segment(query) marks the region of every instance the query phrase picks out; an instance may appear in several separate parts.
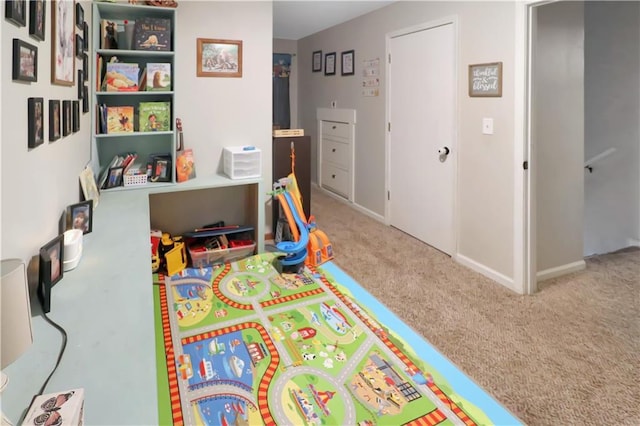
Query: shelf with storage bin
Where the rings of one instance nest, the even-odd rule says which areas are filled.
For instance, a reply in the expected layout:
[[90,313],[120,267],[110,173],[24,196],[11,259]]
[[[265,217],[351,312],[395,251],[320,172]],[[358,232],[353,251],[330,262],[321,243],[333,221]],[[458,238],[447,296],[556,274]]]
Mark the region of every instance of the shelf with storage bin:
[[[97,154],[97,163],[101,172],[109,166],[114,156],[135,152],[138,156],[136,161],[145,165],[152,154],[169,154],[171,161],[171,180],[167,182],[150,182],[143,184],[139,179],[131,184],[109,189],[109,190],[130,189],[141,187],[170,185],[175,183],[175,150],[176,146],[175,121],[175,52],[176,8],[169,8],[125,3],[93,2],[93,21],[94,82],[92,89],[94,155]],[[133,24],[142,18],[161,19],[169,23],[169,29],[167,42],[169,50],[137,50],[134,42],[130,48],[125,49],[103,48],[102,21],[107,20],[114,23],[121,31],[125,21]],[[138,68],[137,78],[133,78],[134,72],[126,73],[130,85],[132,80],[141,83],[141,73],[152,63],[167,64],[167,72],[171,75],[163,80],[166,90],[145,90],[147,87],[138,87],[138,91],[106,91],[102,85],[106,72],[107,64],[117,57],[117,62],[127,64],[136,64]],[[163,121],[168,125],[168,130],[156,131],[141,131],[140,104],[149,102],[169,102],[168,113],[163,113]],[[106,125],[101,125],[100,106],[113,107],[133,106],[133,115],[129,117],[129,124],[133,132],[107,132]]]

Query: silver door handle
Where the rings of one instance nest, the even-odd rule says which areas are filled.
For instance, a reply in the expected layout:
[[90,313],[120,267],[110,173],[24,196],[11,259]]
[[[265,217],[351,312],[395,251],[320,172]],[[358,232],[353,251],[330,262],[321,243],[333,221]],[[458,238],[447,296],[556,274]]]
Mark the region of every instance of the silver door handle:
[[449,154],[450,152],[449,148],[445,146],[445,147],[442,148],[438,150],[438,154],[442,156],[445,156]]

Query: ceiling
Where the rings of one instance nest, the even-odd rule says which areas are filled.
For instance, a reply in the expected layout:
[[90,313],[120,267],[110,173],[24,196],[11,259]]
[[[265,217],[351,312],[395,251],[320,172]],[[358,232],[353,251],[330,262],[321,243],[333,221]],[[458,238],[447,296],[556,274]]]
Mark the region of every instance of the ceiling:
[[365,14],[393,3],[393,1],[315,1],[311,0],[305,1],[285,1],[275,0],[273,4],[273,38],[293,40],[297,40]]

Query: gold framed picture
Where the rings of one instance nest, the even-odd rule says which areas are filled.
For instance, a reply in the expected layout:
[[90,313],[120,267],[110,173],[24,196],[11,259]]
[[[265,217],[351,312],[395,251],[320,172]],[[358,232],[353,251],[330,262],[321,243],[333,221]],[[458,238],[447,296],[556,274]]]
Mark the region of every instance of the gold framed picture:
[[242,41],[234,40],[211,39],[197,38],[197,77],[242,77]]

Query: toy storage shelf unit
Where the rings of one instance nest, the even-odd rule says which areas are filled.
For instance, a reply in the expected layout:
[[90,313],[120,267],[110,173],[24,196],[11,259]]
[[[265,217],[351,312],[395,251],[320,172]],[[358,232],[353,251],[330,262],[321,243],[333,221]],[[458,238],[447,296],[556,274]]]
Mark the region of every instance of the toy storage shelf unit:
[[227,262],[235,261],[254,254],[256,246],[255,240],[253,238],[254,228],[250,226],[240,226],[236,227],[223,227],[206,231],[202,231],[186,233],[183,236],[187,245],[191,266],[197,268],[210,266]]
[[229,178],[234,179],[255,178],[261,176],[261,150],[251,146],[240,146],[238,147],[225,147],[223,151],[223,162],[224,172]]

